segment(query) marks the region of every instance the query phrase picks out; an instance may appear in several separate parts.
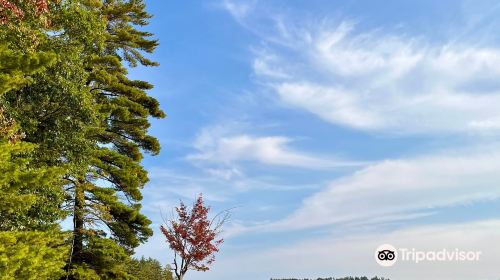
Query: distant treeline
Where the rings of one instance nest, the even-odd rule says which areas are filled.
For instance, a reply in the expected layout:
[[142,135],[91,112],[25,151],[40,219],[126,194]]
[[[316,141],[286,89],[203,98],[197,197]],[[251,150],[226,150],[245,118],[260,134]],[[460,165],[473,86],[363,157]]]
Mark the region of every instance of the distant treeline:
[[387,278],[381,278],[375,277],[371,278],[365,277],[350,277],[338,278],[330,277],[328,278],[272,278],[269,280],[390,280]]

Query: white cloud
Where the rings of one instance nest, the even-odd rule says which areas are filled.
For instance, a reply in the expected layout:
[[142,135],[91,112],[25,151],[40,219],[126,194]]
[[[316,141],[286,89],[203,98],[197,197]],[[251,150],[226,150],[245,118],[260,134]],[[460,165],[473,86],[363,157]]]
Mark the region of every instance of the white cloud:
[[223,8],[229,12],[235,19],[240,20],[241,20],[246,17],[247,14],[252,10],[253,6],[253,2],[245,1],[239,1],[223,0],[221,3]]
[[[297,151],[289,147],[292,139],[282,136],[255,136],[244,134],[228,135],[223,133],[221,127],[209,128],[204,129],[196,139],[194,146],[199,152],[190,155],[186,158],[193,162],[207,162],[231,165],[238,162],[251,161],[269,165],[285,166],[316,169],[344,167],[349,166],[358,166],[364,163],[355,162],[351,162],[317,156]],[[236,169],[231,169],[231,174],[226,174],[233,176]]]
[[326,162],[297,152],[292,151],[286,147],[291,140],[285,137],[274,136],[266,137],[257,137],[246,135],[238,135],[231,137],[226,137],[218,139],[216,146],[206,149],[199,154],[188,156],[192,160],[199,160],[218,161],[226,163],[240,161],[251,160],[273,165],[285,165],[307,167],[325,166]]
[[258,53],[258,57],[254,60],[253,64],[253,68],[255,72],[261,75],[268,77],[282,79],[291,78],[287,73],[286,75],[286,70],[280,68],[280,62],[278,57],[272,54],[268,54],[263,51],[257,51],[256,49],[255,53]]
[[287,218],[266,227],[273,229],[286,230],[304,228],[341,223],[349,223],[377,221],[381,219],[387,221],[401,219],[401,215],[410,217],[420,214],[425,214],[438,208],[498,199],[500,195],[500,153],[488,151],[480,152],[465,152],[460,155],[437,155],[405,160],[386,160],[367,167],[349,176],[333,182],[325,190],[318,192],[304,200],[302,206]]
[[208,168],[207,167],[206,172],[215,177],[221,178],[226,180],[230,180],[236,177],[240,177],[243,175],[241,171],[237,168],[235,167],[231,167],[229,168]]
[[178,199],[181,198],[188,201],[194,201],[199,194],[203,194],[205,200],[215,202],[223,202],[228,200],[229,196],[227,188],[218,180],[221,176],[228,175],[223,173],[212,176],[186,175],[181,172],[176,172],[175,170],[166,168],[151,168],[149,171],[151,180],[143,191],[145,198],[151,203],[145,207],[152,207],[165,206],[167,201],[170,205],[167,210],[178,204]]
[[360,101],[358,96],[351,94],[345,90],[340,88],[326,87],[322,87],[317,85],[305,83],[282,83],[274,87],[283,100],[292,105],[297,106],[318,115],[327,120],[360,128],[370,128],[382,125],[383,120],[380,115],[373,111],[368,110],[364,110],[358,106]]
[[306,24],[298,27],[281,19],[276,24],[275,31],[262,37],[265,43],[261,50],[256,52],[253,65],[257,77],[275,91],[283,102],[316,115],[329,122],[361,130],[397,133],[463,133],[489,131],[500,131],[500,112],[497,107],[500,102],[500,48],[463,44],[441,44],[426,42],[420,38],[374,31],[362,33],[356,32],[353,24],[346,22],[337,25],[319,24]]
[[[356,24],[348,21],[333,23],[327,19],[315,21],[274,12],[272,5],[262,5],[238,20],[262,40],[259,50],[254,52],[254,71],[260,84],[266,85],[275,92],[284,103],[309,112],[331,123],[365,131],[392,133],[423,133],[430,134],[453,133],[467,134],[500,132],[500,78],[500,49],[494,45],[486,45],[457,38],[448,38],[440,42],[427,40],[421,37],[375,29],[364,31],[356,30]],[[376,163],[332,184],[326,190],[304,200],[304,204],[287,219],[272,225],[277,228],[305,227],[344,222],[371,221],[380,220],[389,221],[395,217],[409,218],[432,213],[434,208],[447,207],[457,204],[499,198],[500,186],[496,184],[500,178],[500,155],[496,146],[490,151],[455,154],[440,154],[412,159],[390,160]]]

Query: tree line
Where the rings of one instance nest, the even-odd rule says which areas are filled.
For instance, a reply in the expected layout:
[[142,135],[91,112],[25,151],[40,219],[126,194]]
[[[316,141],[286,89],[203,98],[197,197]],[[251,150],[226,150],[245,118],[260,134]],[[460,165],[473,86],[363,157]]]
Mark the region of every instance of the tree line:
[[350,277],[336,278],[332,277],[324,278],[316,278],[312,279],[308,278],[288,278],[284,279],[271,278],[271,280],[390,280],[387,278],[383,278],[375,277],[369,278],[365,276],[361,277]]
[[[153,52],[158,45],[152,34],[143,30],[150,18],[143,0],[0,0],[0,275],[5,279],[157,279],[141,277],[141,266],[153,271],[161,271],[162,280],[172,276],[154,260],[135,260],[131,257],[137,247],[152,235],[151,222],[141,211],[141,190],[148,180],[148,174],[141,164],[145,152],[154,156],[160,152],[159,140],[148,134],[149,118],[165,118],[157,100],[147,93],[154,86],[146,81],[129,79],[128,69],[137,66],[157,66],[145,55]],[[61,228],[62,221],[71,221],[71,231]]]

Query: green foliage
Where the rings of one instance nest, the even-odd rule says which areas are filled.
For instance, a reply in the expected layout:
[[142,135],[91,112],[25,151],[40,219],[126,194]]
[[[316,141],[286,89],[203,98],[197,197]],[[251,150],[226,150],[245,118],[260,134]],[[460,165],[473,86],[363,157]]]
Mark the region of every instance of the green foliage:
[[103,239],[95,236],[88,239],[88,243],[83,252],[82,253],[82,262],[74,265],[74,266],[71,272],[72,279],[85,280],[101,279],[104,280],[118,279],[129,280],[136,280],[132,275],[128,273],[128,268],[129,256],[125,250],[110,239]]
[[[143,56],[156,48],[157,42],[151,39],[152,34],[137,29],[146,25],[150,15],[146,13],[144,0],[97,0],[49,1],[48,12],[40,14],[33,1],[11,0],[23,12],[23,16],[11,17],[0,24],[0,114],[10,121],[0,131],[0,199],[6,201],[0,207],[0,228],[14,233],[18,231],[57,232],[57,223],[64,219],[68,213],[73,216],[73,235],[67,243],[73,245],[71,261],[66,267],[71,279],[136,279],[126,271],[133,249],[152,235],[151,222],[141,212],[141,190],[148,180],[147,173],[140,163],[143,151],[156,155],[160,149],[159,141],[147,134],[150,117],[162,118],[166,116],[159,107],[158,101],[146,94],[153,86],[145,81],[129,80],[126,67],[158,65]],[[21,239],[16,244],[19,248],[23,245],[30,247],[29,240]]]
[[37,198],[35,195],[21,191],[26,186],[19,186],[25,183],[23,179],[28,178],[25,174],[34,172],[23,172],[23,169],[26,170],[26,162],[21,159],[12,160],[12,155],[28,150],[29,146],[18,144],[11,144],[4,140],[4,143],[0,143],[0,198],[2,202],[0,205],[0,212],[2,217],[0,221],[2,230],[9,229],[14,226],[9,224],[13,221],[5,218],[11,215],[21,213],[25,213],[35,202]]
[[143,257],[140,259],[132,259],[128,269],[129,273],[138,279],[159,280],[174,280],[173,276],[169,266],[162,267],[159,261],[151,258],[146,259]]
[[96,271],[87,264],[85,263],[80,263],[76,264],[73,264],[69,275],[71,279],[80,280],[101,280],[101,278]]
[[2,202],[0,205],[0,230],[40,230],[53,228],[55,222],[62,218],[65,214],[58,207],[62,202],[64,198],[64,194],[61,188],[62,184],[59,178],[62,173],[59,168],[42,166],[37,166],[30,161],[36,146],[30,143],[18,141],[22,136],[18,132],[16,123],[5,115],[4,111],[0,107],[0,199]]
[[95,45],[103,47],[94,49],[86,59],[88,63],[86,69],[89,75],[86,84],[88,89],[93,95],[93,101],[99,113],[97,125],[89,133],[88,137],[96,142],[89,152],[85,176],[75,177],[73,197],[76,243],[75,258],[77,262],[84,258],[78,254],[85,250],[86,239],[93,236],[102,236],[99,226],[105,226],[113,240],[129,253],[153,234],[149,226],[151,222],[140,213],[142,196],[140,190],[148,180],[147,173],[141,165],[142,151],[158,154],[160,148],[157,140],[146,133],[149,126],[148,117],[164,117],[164,113],[159,108],[159,104],[155,99],[148,96],[146,91],[153,87],[147,82],[127,79],[127,70],[121,62],[128,61],[132,67],[139,64],[151,66],[156,64],[143,57],[140,52],[151,52],[157,45],[156,41],[147,39],[151,34],[137,30],[135,25],[145,25],[149,16],[144,10],[144,1],[109,1],[96,7],[105,19],[104,38],[106,42],[99,41]]
[[38,72],[44,69],[44,67],[54,62],[56,56],[52,53],[22,54],[16,53],[6,47],[7,46],[0,45],[0,96],[8,91],[19,88],[24,85],[30,82],[28,75]]
[[0,140],[0,199],[2,202],[0,205],[0,230],[42,230],[54,227],[54,223],[61,219],[65,213],[58,208],[64,198],[64,194],[61,188],[61,184],[58,179],[62,171],[56,168],[30,167],[29,162],[29,154],[34,148],[34,145],[22,142],[18,143],[10,143],[5,140]]
[[[33,157],[40,146],[23,141],[24,135],[19,124],[6,113],[5,98],[8,93],[21,88],[33,82],[32,75],[39,73],[55,61],[56,57],[53,52],[37,52],[28,47],[23,49],[15,47],[13,37],[22,40],[23,36],[16,36],[24,23],[15,25],[9,24],[0,30],[0,36],[2,40],[0,47],[0,198],[1,202],[0,207],[0,271],[1,279],[56,279],[64,274],[63,267],[68,257],[69,247],[66,242],[68,237],[60,231],[56,223],[64,217],[65,212],[59,208],[64,198],[61,179],[63,169],[33,162]],[[13,51],[14,49],[27,52]],[[25,15],[29,19],[29,12]]]
[[30,232],[0,232],[0,271],[1,279],[9,280],[24,279],[28,280],[43,279],[56,279],[64,275],[63,267],[68,255],[69,248],[65,243],[65,236],[60,233],[55,231],[41,232],[32,231]]
[[55,168],[38,167],[30,165],[30,155],[37,146],[24,142],[18,142],[16,127],[15,123],[4,115],[3,110],[0,110],[0,198],[1,202],[0,207],[0,271],[1,279],[56,279],[64,273],[63,267],[68,255],[69,247],[66,242],[66,236],[60,232],[55,222],[62,218],[64,213],[57,206],[63,201],[63,194],[59,178],[62,170]]

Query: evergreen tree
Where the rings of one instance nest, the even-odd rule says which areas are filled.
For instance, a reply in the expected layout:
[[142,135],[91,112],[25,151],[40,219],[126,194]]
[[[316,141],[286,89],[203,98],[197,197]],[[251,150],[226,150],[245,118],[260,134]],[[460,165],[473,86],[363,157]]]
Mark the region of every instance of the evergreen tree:
[[57,279],[64,275],[65,271],[62,269],[67,258],[69,248],[65,243],[65,236],[59,232],[19,231],[10,232],[2,231],[0,234],[0,271],[1,279],[24,279],[28,280],[43,279]]
[[69,248],[65,242],[66,238],[54,223],[63,213],[58,209],[54,209],[48,200],[62,201],[63,195],[58,178],[61,171],[55,168],[37,168],[30,165],[30,153],[37,147],[32,144],[19,141],[22,137],[18,131],[14,121],[5,116],[4,112],[0,107],[0,201],[3,201],[0,205],[0,274],[3,279],[53,279],[60,276],[65,272],[62,268],[67,258]]
[[[55,54],[51,53],[38,52],[38,53],[33,52],[32,46],[27,46],[26,53],[12,51],[17,45],[15,44],[9,45],[10,42],[19,40],[18,34],[25,33],[20,30],[29,30],[29,26],[33,24],[40,24],[40,18],[46,11],[47,2],[43,1],[37,1],[41,3],[38,5],[32,1],[17,3],[14,1],[0,0],[0,35],[1,42],[0,47],[0,97],[5,93],[11,90],[17,89],[25,85],[31,81],[28,75],[41,71],[47,66],[53,63],[55,59]],[[25,13],[25,9],[29,8],[35,4],[36,15],[39,19],[33,20],[32,13]],[[32,33],[27,37],[32,37]]]
[[[11,2],[24,11],[22,19],[14,18],[5,22],[5,28],[0,31],[0,39],[8,44],[6,48],[20,50],[15,54],[31,62],[31,66],[23,72],[9,71],[17,66],[25,67],[29,64],[21,61],[0,64],[5,70],[0,73],[6,80],[15,76],[19,80],[3,89],[6,93],[0,99],[0,104],[19,125],[27,143],[37,144],[31,155],[30,164],[38,168],[58,168],[64,174],[58,177],[64,181],[64,189],[54,182],[65,194],[66,201],[63,206],[72,215],[74,228],[71,240],[72,254],[67,268],[72,279],[132,279],[124,265],[135,247],[152,235],[148,219],[140,213],[141,189],[147,181],[147,173],[140,164],[143,150],[156,155],[159,151],[159,142],[146,133],[149,126],[148,117],[165,117],[157,101],[146,93],[153,86],[143,81],[129,80],[126,66],[133,67],[137,65],[153,66],[157,64],[144,57],[142,53],[152,52],[157,45],[156,41],[148,38],[152,35],[137,28],[147,24],[148,15],[143,1],[97,0],[55,1],[50,3],[50,20],[39,15],[29,2],[19,0]],[[47,207],[52,207],[52,220],[61,218],[57,210],[62,206],[59,199],[47,203]],[[36,71],[49,62],[54,62],[42,72]],[[3,51],[0,55],[12,57],[10,51]],[[25,73],[32,74],[27,81]],[[21,89],[11,89],[23,85]],[[56,53],[57,57],[47,54]],[[43,194],[47,197],[53,194]]]
[[[25,13],[22,21],[10,21],[0,34],[7,44],[9,49],[16,49],[19,54],[27,56],[43,53],[53,53],[57,54],[51,65],[45,67],[44,71],[31,75],[29,84],[19,89],[6,92],[0,100],[0,104],[9,116],[15,120],[23,134],[23,142],[36,144],[36,148],[31,154],[31,165],[38,167],[54,167],[63,170],[63,175],[59,176],[63,184],[58,184],[58,194],[63,190],[63,185],[67,184],[70,176],[86,167],[86,152],[95,141],[89,140],[87,136],[87,132],[97,119],[92,97],[85,84],[88,77],[85,63],[82,59],[81,52],[85,47],[81,42],[92,37],[91,29],[97,25],[90,20],[92,12],[79,5],[62,3],[51,5],[52,23],[50,27],[40,23],[38,17],[33,14]],[[46,204],[51,206],[54,211],[47,211],[47,215],[58,213],[63,201],[47,199]],[[88,20],[81,21],[79,31],[87,29],[87,32],[74,32],[78,26],[71,22],[70,17],[76,20],[83,18]],[[63,30],[71,33],[72,42],[68,36],[53,35]],[[53,215],[52,222],[58,222],[63,218],[59,215]],[[15,3],[21,7],[22,1]],[[49,199],[53,194],[46,193]]]
[[147,134],[149,116],[160,118],[164,116],[157,101],[145,92],[153,87],[147,82],[127,79],[127,70],[121,62],[128,61],[130,66],[143,65],[150,66],[157,65],[144,57],[139,51],[152,52],[157,45],[156,41],[147,39],[151,34],[137,30],[135,26],[146,25],[149,15],[144,11],[145,7],[143,1],[110,1],[103,1],[102,12],[107,20],[105,31],[106,42],[103,49],[91,59],[88,86],[94,94],[95,101],[100,111],[100,123],[92,136],[98,144],[94,146],[87,172],[84,176],[76,180],[72,199],[75,241],[73,257],[74,263],[87,263],[91,261],[85,257],[84,252],[92,251],[91,244],[87,242],[88,238],[106,236],[99,226],[97,230],[93,225],[105,225],[111,238],[129,253],[153,234],[149,226],[151,222],[140,212],[142,196],[140,190],[148,180],[147,173],[140,164],[142,157],[141,149],[156,155],[159,151],[159,142]]
[[[56,223],[65,214],[57,206],[61,204],[64,197],[62,192],[60,179],[61,169],[31,164],[32,154],[38,146],[22,141],[23,135],[15,121],[7,116],[3,106],[0,106],[0,198],[1,202],[0,207],[0,274],[3,279],[53,279],[61,276],[65,272],[62,268],[67,258],[69,248],[65,242],[66,236],[62,234]],[[54,62],[55,55],[51,53],[21,53],[13,51],[3,42],[0,46],[0,100],[9,91],[18,89],[32,81],[28,76],[42,70]],[[5,12],[5,8],[20,9],[16,6],[4,6],[12,3],[3,0],[0,4]],[[0,17],[3,25],[7,24],[8,16],[3,13]],[[7,27],[0,34],[4,37]]]
[[162,267],[159,261],[151,258],[146,259],[143,257],[140,259],[132,259],[129,266],[129,273],[138,279],[159,280],[173,280],[173,276],[171,270],[169,266]]
[[16,53],[10,50],[4,45],[0,45],[0,95],[1,95],[13,89],[18,88],[26,84],[30,81],[28,75],[35,73],[44,69],[45,66],[50,65],[54,60],[56,56],[52,53],[22,54]]
[[0,230],[44,230],[58,228],[54,225],[65,213],[53,205],[60,205],[64,198],[64,194],[61,188],[62,185],[59,174],[61,173],[61,169],[50,167],[43,167],[30,164],[31,155],[36,146],[32,144],[20,141],[22,135],[18,132],[14,121],[5,116],[3,109],[0,108],[0,199],[2,202],[0,205]]

